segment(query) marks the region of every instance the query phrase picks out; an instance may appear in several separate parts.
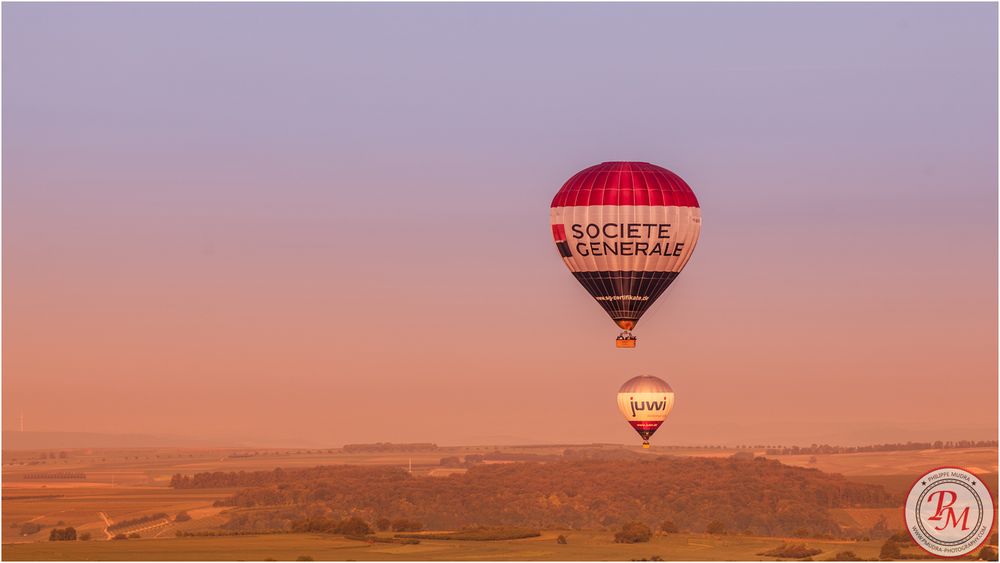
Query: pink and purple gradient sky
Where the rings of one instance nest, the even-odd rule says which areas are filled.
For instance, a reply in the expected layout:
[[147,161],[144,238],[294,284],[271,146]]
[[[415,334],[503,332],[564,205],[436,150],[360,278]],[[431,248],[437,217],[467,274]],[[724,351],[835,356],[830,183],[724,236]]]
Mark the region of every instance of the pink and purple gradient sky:
[[[556,5],[4,4],[3,15],[3,427],[12,431],[22,411],[29,430],[154,433],[274,443],[331,445],[368,441],[434,441],[439,443],[636,442],[614,405],[617,386],[630,376],[650,372],[672,383],[677,408],[653,441],[662,444],[864,443],[997,438],[997,4],[850,4]],[[584,166],[617,159],[655,162],[680,174],[696,190],[705,214],[702,239],[685,272],[639,325],[636,351],[614,349],[615,327],[565,269],[549,237],[548,204],[563,181]]]

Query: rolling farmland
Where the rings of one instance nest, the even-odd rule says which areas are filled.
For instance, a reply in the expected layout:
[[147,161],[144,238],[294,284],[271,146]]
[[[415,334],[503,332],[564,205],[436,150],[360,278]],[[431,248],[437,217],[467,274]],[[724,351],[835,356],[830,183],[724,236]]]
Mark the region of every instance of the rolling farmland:
[[[836,551],[850,550],[860,557],[876,557],[882,541],[821,540],[690,533],[656,535],[650,543],[631,545],[614,544],[611,531],[543,530],[539,538],[486,542],[422,540],[419,546],[364,542],[323,534],[277,534],[210,537],[178,537],[178,533],[196,534],[217,530],[229,519],[229,507],[215,506],[216,502],[233,494],[235,489],[174,489],[169,486],[171,475],[221,471],[230,472],[271,470],[275,468],[308,468],[324,465],[389,465],[411,470],[414,475],[442,478],[465,472],[465,466],[442,466],[442,459],[493,454],[494,460],[483,463],[517,463],[516,459],[549,459],[562,453],[566,446],[536,447],[500,447],[486,446],[410,452],[345,452],[341,450],[133,449],[109,450],[71,450],[64,453],[29,451],[4,452],[3,474],[3,558],[12,560],[61,559],[153,560],[160,559],[293,559],[301,555],[321,559],[389,560],[396,559],[611,559],[628,560],[658,556],[667,559],[761,559],[756,554],[787,542],[806,542],[831,558]],[[950,464],[977,470],[995,492],[997,477],[997,448],[960,449],[770,457],[782,463],[842,474],[853,481],[883,485],[891,494],[900,494],[922,470]],[[898,508],[831,508],[831,517],[846,528],[869,528],[883,518],[890,529],[901,530]],[[590,446],[588,450],[604,457],[672,455],[703,457],[729,457],[735,450],[662,449],[649,452],[616,446]],[[47,535],[55,527],[73,526],[79,535],[89,534],[90,541],[50,542]],[[149,518],[160,513],[167,515],[120,529],[116,523]],[[142,538],[108,542],[116,533],[139,534]],[[192,518],[183,522],[172,521],[182,510]],[[554,542],[559,533],[568,536],[568,546]],[[29,473],[53,478],[24,478]]]

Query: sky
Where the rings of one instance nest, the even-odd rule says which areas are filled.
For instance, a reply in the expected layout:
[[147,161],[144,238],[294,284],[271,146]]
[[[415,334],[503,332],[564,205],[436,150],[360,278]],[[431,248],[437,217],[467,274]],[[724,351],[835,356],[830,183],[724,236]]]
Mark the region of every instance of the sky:
[[[5,3],[2,7],[3,429],[49,431],[148,433],[269,444],[330,446],[373,441],[485,444],[637,442],[615,405],[618,385],[636,374],[658,375],[674,387],[677,404],[653,444],[858,444],[998,438],[997,197],[997,4],[972,4],[111,4]],[[559,186],[578,170],[608,160],[647,161],[669,168],[692,185],[703,210],[702,238],[684,272],[638,324],[636,350],[615,349],[616,327],[564,267],[550,236],[549,205]]]

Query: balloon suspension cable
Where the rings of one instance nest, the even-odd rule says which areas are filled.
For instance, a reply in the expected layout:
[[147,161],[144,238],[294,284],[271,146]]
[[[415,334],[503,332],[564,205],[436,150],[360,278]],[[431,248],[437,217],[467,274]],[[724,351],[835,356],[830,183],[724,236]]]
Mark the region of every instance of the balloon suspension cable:
[[637,339],[629,330],[625,330],[617,336],[616,341],[616,347],[621,348],[635,348]]

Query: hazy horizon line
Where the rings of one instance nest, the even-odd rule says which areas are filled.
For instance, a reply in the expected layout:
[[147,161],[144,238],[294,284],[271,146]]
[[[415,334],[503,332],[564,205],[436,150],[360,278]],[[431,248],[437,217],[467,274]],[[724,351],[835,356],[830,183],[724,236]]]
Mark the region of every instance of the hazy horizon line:
[[[339,444],[297,443],[290,441],[283,444],[281,439],[262,439],[256,444],[249,438],[198,436],[141,432],[129,433],[113,433],[96,431],[28,430],[4,430],[2,432],[5,443],[18,435],[38,437],[59,435],[65,437],[143,438],[175,441],[179,443],[152,444],[147,446],[92,446],[84,445],[70,446],[8,447],[4,443],[2,449],[7,450],[18,449],[22,450],[59,448],[70,449],[132,449],[155,448],[189,448],[250,449],[272,450],[283,449],[306,449],[311,450],[340,449],[353,445],[409,445],[426,444],[441,448],[483,447],[488,446],[519,447],[540,447],[623,446],[638,445],[627,442],[601,441],[584,442],[580,441],[492,441],[452,443],[432,440],[385,440],[344,442]],[[711,442],[689,443],[669,443],[662,441],[656,447],[676,449],[737,449],[833,447],[837,448],[864,447],[891,445],[950,443],[955,444],[963,442],[984,443],[997,447],[997,438],[974,438],[966,437],[954,439],[910,439],[903,441],[844,442],[782,443],[737,443]],[[971,445],[967,447],[992,447]],[[195,443],[184,444],[187,440]]]

